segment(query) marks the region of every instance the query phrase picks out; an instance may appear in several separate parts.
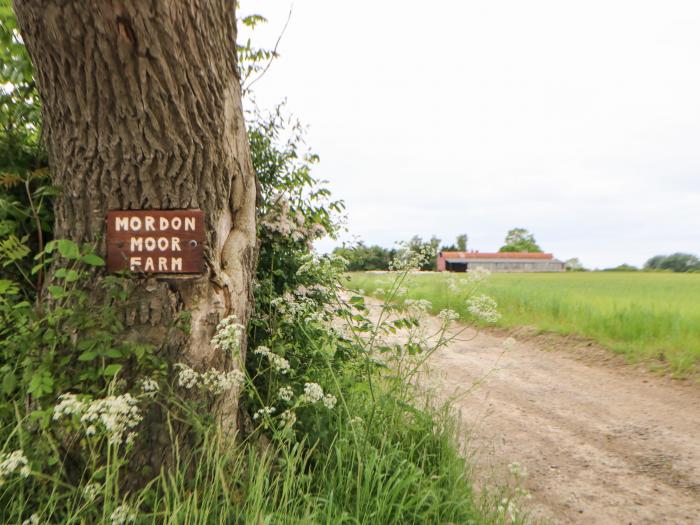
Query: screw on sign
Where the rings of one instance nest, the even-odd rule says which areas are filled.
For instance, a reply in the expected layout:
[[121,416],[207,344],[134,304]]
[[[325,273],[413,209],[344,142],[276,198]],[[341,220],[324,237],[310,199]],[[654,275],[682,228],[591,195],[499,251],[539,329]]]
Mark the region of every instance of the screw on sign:
[[128,270],[139,273],[152,274],[194,274],[204,272],[203,244],[204,240],[204,218],[202,210],[115,210],[107,212],[107,268],[110,273]]

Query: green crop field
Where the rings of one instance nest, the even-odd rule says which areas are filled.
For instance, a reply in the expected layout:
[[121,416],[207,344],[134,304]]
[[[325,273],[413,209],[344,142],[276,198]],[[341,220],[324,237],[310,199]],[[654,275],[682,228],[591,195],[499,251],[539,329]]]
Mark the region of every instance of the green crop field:
[[[653,366],[660,366],[678,375],[687,375],[696,371],[700,358],[700,274],[598,272],[578,273],[495,274],[482,284],[478,293],[484,293],[496,299],[502,317],[497,325],[506,327],[533,326],[540,330],[588,337],[613,350],[624,354],[632,361],[648,360]],[[448,285],[448,279],[467,279],[467,274],[453,274],[417,273],[404,283],[408,290],[407,297],[429,299],[435,312],[449,307],[468,317],[465,299],[468,292],[462,287],[455,293]],[[372,294],[379,288],[387,288],[392,276],[386,274],[352,273],[351,286]]]

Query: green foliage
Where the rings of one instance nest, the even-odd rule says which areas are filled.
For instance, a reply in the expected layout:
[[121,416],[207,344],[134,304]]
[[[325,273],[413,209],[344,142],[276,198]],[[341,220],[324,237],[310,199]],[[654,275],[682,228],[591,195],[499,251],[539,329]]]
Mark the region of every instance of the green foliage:
[[333,250],[333,254],[343,258],[348,262],[347,267],[348,271],[387,270],[389,269],[391,263],[397,251],[393,249],[386,249],[377,245],[367,246],[361,241],[354,245],[350,246],[345,244]]
[[467,251],[468,239],[468,234],[461,234],[456,237],[456,243],[451,245],[445,245],[441,247],[441,251],[459,251],[463,252]]
[[649,270],[664,270],[676,272],[689,272],[700,271],[700,259],[695,255],[684,253],[675,253],[670,255],[658,255],[651,258],[644,264],[644,269]]
[[534,236],[525,229],[523,228],[513,228],[507,234],[503,246],[498,250],[501,252],[542,252],[542,250],[536,242]]

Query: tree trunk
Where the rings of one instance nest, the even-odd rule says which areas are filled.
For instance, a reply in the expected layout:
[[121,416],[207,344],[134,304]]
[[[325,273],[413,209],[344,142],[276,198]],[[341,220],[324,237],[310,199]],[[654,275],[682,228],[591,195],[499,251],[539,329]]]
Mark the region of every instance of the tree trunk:
[[[114,1],[15,0],[15,8],[22,34],[34,64],[43,105],[44,131],[53,181],[62,191],[55,204],[55,237],[72,239],[79,243],[94,242],[104,250],[105,212],[110,209],[202,209],[205,214],[206,236],[205,248],[206,274],[192,278],[140,278],[135,286],[139,307],[125,314],[131,336],[164,349],[174,360],[183,361],[196,368],[229,368],[236,366],[231,358],[217,353],[210,343],[217,322],[232,313],[245,326],[252,306],[251,286],[256,255],[255,205],[256,189],[241,106],[241,93],[235,51],[235,2],[223,0],[118,0]],[[234,393],[221,406],[222,421],[235,428],[237,404]],[[191,312],[190,334],[174,337],[170,329],[183,311]]]

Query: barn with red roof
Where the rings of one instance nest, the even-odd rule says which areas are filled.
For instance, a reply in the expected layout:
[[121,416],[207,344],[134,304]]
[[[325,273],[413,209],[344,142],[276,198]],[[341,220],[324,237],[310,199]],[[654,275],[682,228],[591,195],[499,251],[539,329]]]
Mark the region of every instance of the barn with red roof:
[[492,272],[565,272],[565,264],[550,253],[520,252],[507,252],[485,253],[474,251],[465,252],[441,251],[438,256],[437,265],[438,271],[464,272],[478,268],[486,269]]

